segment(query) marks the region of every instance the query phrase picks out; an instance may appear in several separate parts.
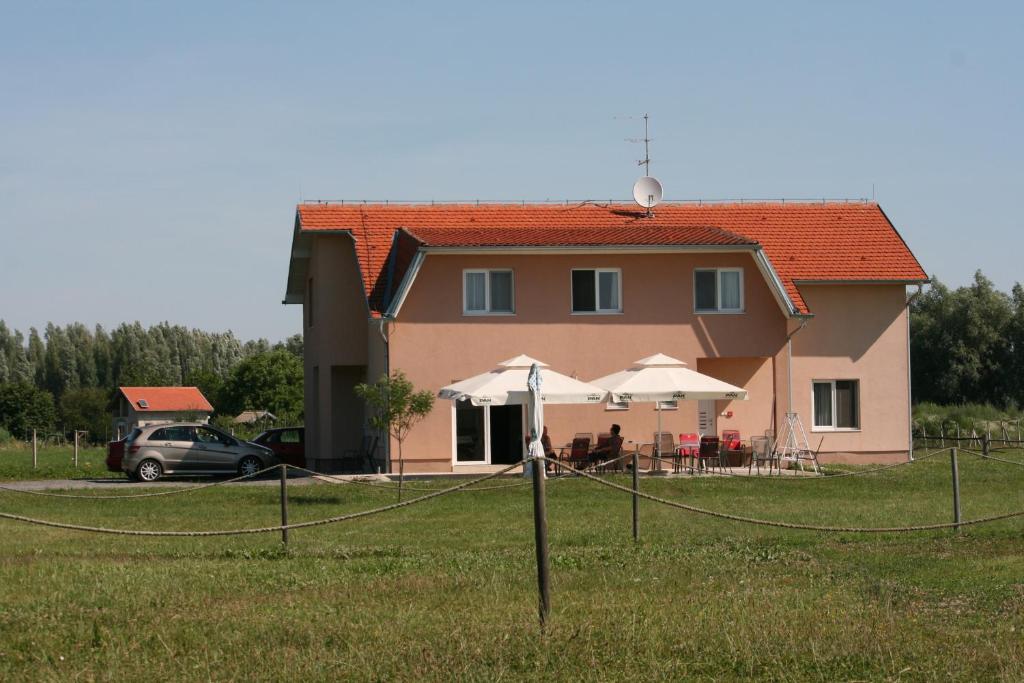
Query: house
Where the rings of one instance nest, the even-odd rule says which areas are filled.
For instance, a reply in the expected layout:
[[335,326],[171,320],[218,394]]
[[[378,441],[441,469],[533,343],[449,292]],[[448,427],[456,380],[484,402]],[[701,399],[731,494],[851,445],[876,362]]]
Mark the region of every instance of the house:
[[[352,386],[401,368],[418,388],[432,390],[495,367],[498,362],[523,353],[544,360],[555,370],[588,380],[614,372],[657,352],[684,360],[691,368],[749,390],[749,401],[687,402],[662,406],[665,428],[674,433],[736,429],[745,437],[780,431],[787,413],[796,413],[822,461],[882,462],[906,459],[910,448],[910,419],[908,286],[927,283],[926,274],[879,205],[867,202],[665,203],[648,216],[634,205],[586,202],[577,204],[302,204],[297,207],[284,304],[303,304],[308,458],[334,458],[359,446],[364,430],[364,410]],[[451,472],[462,466],[514,462],[523,457],[523,412],[520,406],[476,407],[439,400],[430,415],[412,430],[403,448],[407,471]],[[655,405],[604,405],[550,407],[544,416],[555,445],[569,441],[575,432],[600,432],[616,421],[627,439],[652,439]]]
[[260,424],[269,424],[277,421],[277,416],[266,410],[244,410],[232,420],[234,424],[243,424],[247,425]]
[[120,437],[129,432],[132,428],[162,422],[169,422],[185,420],[192,421],[207,422],[214,410],[212,406],[197,387],[120,387],[117,399],[117,413],[113,420],[114,432]]

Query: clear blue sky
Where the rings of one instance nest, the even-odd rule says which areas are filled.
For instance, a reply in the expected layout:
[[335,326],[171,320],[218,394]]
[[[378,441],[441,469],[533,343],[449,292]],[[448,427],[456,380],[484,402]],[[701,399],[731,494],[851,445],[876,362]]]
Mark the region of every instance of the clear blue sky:
[[616,117],[652,113],[652,173],[664,181],[667,198],[846,197],[876,197],[930,274],[952,285],[964,284],[979,267],[1005,291],[1021,278],[1024,96],[1024,11],[1019,3],[567,3],[420,3],[415,7],[386,3],[8,3],[4,4],[0,29],[0,318],[21,329],[48,322],[171,322],[275,340],[301,330],[299,309],[281,306],[294,211],[299,198],[480,199],[628,198],[642,151],[623,139],[641,136],[640,121]]

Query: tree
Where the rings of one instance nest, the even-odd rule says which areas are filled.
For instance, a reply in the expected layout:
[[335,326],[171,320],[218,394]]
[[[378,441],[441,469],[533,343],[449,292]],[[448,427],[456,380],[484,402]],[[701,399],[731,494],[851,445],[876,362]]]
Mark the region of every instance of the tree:
[[56,413],[52,394],[27,383],[10,383],[0,385],[0,425],[19,438],[27,438],[32,429],[45,430],[52,427]]
[[247,409],[267,410],[278,415],[301,415],[303,411],[303,380],[304,376],[302,362],[286,350],[279,349],[264,352],[246,359],[236,365],[229,376],[218,399],[221,403],[217,410],[236,414]]
[[372,413],[369,422],[374,428],[395,438],[398,443],[399,453],[399,500],[404,476],[403,443],[412,427],[426,416],[431,410],[434,404],[434,394],[426,390],[416,392],[412,383],[401,370],[397,370],[390,376],[381,376],[377,383],[371,385],[362,383],[354,388],[356,394],[365,401]]
[[60,399],[60,412],[63,425],[65,430],[87,430],[90,442],[101,442],[108,436],[110,428],[110,397],[107,391],[94,387],[85,387],[66,391]]

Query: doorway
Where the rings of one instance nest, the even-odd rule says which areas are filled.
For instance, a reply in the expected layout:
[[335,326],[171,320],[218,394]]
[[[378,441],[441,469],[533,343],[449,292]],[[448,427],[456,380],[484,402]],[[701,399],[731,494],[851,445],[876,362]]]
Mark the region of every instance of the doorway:
[[519,462],[524,456],[525,448],[524,438],[525,430],[523,418],[525,411],[521,405],[494,406],[474,406],[468,401],[456,401],[453,412],[453,461],[455,465],[478,464],[511,464]]
[[491,406],[489,410],[490,414],[490,464],[511,464],[519,462],[523,457],[524,442],[523,429],[523,405],[506,405],[504,406]]
[[712,400],[700,400],[698,403],[698,430],[701,435],[706,435],[713,436],[717,435],[716,416],[716,401]]

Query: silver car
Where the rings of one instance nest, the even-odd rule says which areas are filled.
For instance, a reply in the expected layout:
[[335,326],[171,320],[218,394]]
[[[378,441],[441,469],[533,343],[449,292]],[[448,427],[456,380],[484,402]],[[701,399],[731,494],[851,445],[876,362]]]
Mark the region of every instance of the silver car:
[[250,475],[280,462],[270,449],[238,439],[208,425],[199,423],[173,423],[151,425],[135,429],[126,439],[122,469],[130,479],[148,482],[155,481],[165,474],[229,474]]

